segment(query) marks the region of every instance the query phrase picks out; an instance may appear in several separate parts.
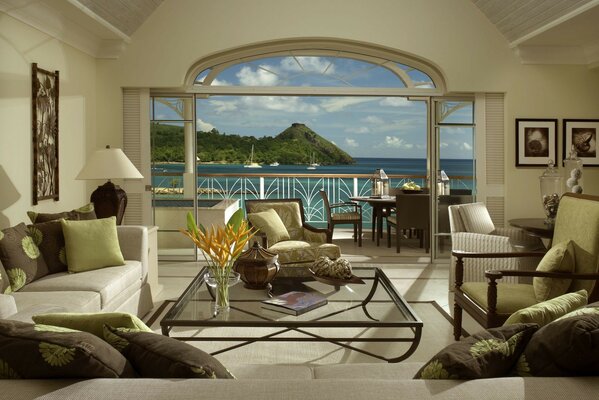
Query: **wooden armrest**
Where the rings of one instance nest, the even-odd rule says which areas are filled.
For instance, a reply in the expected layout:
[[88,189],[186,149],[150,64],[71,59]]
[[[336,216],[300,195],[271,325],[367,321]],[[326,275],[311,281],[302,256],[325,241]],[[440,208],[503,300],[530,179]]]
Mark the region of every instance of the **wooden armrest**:
[[543,257],[545,254],[545,252],[540,252],[536,251],[530,252],[495,252],[497,253],[489,252],[469,252],[458,250],[453,250],[452,255],[459,259],[466,258],[474,258],[478,259],[485,258],[513,258],[536,257]]
[[345,202],[341,203],[335,203],[330,205],[330,208],[350,207],[354,207],[356,209],[361,209],[362,207],[362,205],[356,203],[350,202]]

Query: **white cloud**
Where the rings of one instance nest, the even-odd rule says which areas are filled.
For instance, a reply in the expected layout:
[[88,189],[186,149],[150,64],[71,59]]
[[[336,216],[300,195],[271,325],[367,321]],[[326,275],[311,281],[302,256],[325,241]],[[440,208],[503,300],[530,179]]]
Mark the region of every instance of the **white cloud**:
[[196,122],[196,128],[199,130],[206,132],[208,132],[215,128],[214,125],[211,124],[202,120],[203,119],[198,118]]
[[232,111],[237,110],[237,103],[238,102],[234,101],[211,100],[210,99],[210,104],[213,106],[216,113],[220,113]]
[[[307,72],[324,73],[326,69],[326,74],[333,74],[335,71],[335,66],[328,60],[320,57],[298,56],[296,57],[287,57],[281,60],[281,68],[286,71],[295,72],[300,72],[304,71]],[[302,66],[298,65],[298,61]]]
[[472,149],[472,146],[468,143],[464,142],[462,145],[462,149],[469,151],[473,150]]
[[248,66],[244,66],[236,75],[239,79],[240,84],[246,86],[276,86],[279,80],[278,76],[265,70],[274,70],[274,68],[268,65],[260,65],[261,68],[258,68],[255,70]]
[[232,86],[230,85],[232,84],[225,80],[220,80],[216,78],[212,81],[211,85],[214,86]]
[[348,127],[343,130],[347,133],[362,134],[370,133],[371,130],[368,127],[362,126],[358,127]]
[[349,106],[372,101],[377,99],[374,98],[348,97],[336,97],[322,100],[320,105],[328,112],[337,112],[342,110]]
[[276,111],[294,112],[315,113],[319,111],[319,106],[305,102],[300,97],[294,96],[245,96],[241,98],[242,105],[249,109],[255,108]]
[[382,100],[378,103],[382,106],[401,107],[409,106],[410,105],[410,101],[403,97],[387,97]]
[[446,148],[450,145],[449,144],[445,142],[441,142],[440,144],[440,148]]
[[352,147],[354,148],[358,147],[358,143],[353,139],[347,138],[345,139],[345,143],[348,147]]
[[389,147],[411,149],[415,146],[414,145],[406,142],[405,140],[395,136],[386,136],[385,139],[385,145]]
[[381,118],[377,116],[371,116],[373,115],[363,118],[362,121],[364,122],[372,124],[383,124],[384,122],[385,121]]

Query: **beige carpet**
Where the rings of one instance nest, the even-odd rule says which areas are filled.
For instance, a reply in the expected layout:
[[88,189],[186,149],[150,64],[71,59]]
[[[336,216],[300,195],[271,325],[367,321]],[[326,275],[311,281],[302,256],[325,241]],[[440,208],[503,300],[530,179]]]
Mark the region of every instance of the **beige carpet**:
[[[379,359],[329,343],[309,342],[256,342],[215,356],[225,365],[238,364],[325,364],[385,362]],[[421,341],[416,351],[406,361],[427,361],[441,349],[453,342],[451,319],[435,302],[409,302],[424,324]],[[277,330],[268,328],[247,328],[206,328],[201,329],[179,328],[173,329],[170,336],[207,336],[218,337],[233,336],[242,329],[244,335],[261,336]],[[404,337],[412,335],[404,329],[386,329],[384,333],[377,329],[343,328],[345,329],[327,329],[328,335],[335,334],[345,337],[376,337],[382,334],[394,337]],[[377,354],[382,354],[386,357],[395,357],[405,352],[408,347],[405,343],[394,342],[378,343],[362,343],[354,342],[352,345]],[[160,332],[160,321],[162,317],[175,302],[168,301],[161,307],[157,308],[146,321],[156,332]],[[188,343],[210,353],[232,346],[239,342],[206,342],[188,341]],[[323,333],[323,329],[309,329],[314,333]],[[298,333],[288,332],[285,336],[292,337]]]

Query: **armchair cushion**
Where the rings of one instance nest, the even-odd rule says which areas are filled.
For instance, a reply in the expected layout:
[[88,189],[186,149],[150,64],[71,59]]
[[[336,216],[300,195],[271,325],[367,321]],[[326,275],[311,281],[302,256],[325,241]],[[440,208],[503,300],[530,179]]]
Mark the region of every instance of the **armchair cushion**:
[[248,214],[248,219],[253,226],[266,234],[269,245],[273,245],[281,241],[290,239],[289,233],[279,215],[273,208],[265,211]]
[[526,347],[518,362],[516,372],[521,376],[599,376],[599,370],[599,318],[599,314],[592,314],[566,318],[555,321],[539,329],[533,336]]
[[248,213],[248,215],[252,213],[266,211],[272,208],[278,214],[289,234],[291,240],[302,240],[303,238],[302,217],[299,204],[296,202],[269,202],[262,202],[253,204],[251,209]]
[[503,325],[509,325],[519,323],[536,323],[540,326],[544,326],[557,319],[587,304],[588,296],[586,290],[582,290],[574,293],[568,293],[528,307],[518,311],[511,315]]
[[[572,241],[566,241],[554,245],[545,255],[537,267],[537,271],[548,272],[573,272],[575,265],[574,250]],[[540,302],[559,296],[566,293],[571,283],[571,279],[561,279],[541,277],[535,277],[533,280],[533,286],[536,298]]]
[[[517,311],[538,303],[534,294],[533,286],[528,284],[515,284],[497,283],[497,314],[504,315],[510,315]],[[488,282],[466,282],[461,286],[461,290],[477,304],[484,309],[488,309],[487,296]]]
[[319,257],[324,256],[328,257],[331,259],[336,259],[340,257],[340,250],[338,246],[334,244],[324,243],[312,243],[303,241],[289,240],[280,242],[268,248],[269,251],[279,255],[278,261],[282,264],[293,264],[313,262],[315,260]]
[[512,369],[530,339],[538,328],[537,324],[516,324],[487,330],[479,332],[459,342],[451,344],[434,356],[416,375],[415,379],[476,379],[500,377],[507,376]]
[[458,211],[466,229],[469,232],[488,234],[492,233],[496,228],[484,203],[480,202],[476,203],[472,203],[461,205],[459,206]]

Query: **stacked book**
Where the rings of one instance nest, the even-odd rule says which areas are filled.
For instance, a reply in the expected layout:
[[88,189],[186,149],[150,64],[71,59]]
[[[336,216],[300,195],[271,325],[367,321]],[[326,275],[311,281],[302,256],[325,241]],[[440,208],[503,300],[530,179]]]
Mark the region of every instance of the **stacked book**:
[[319,294],[296,291],[293,291],[262,301],[262,307],[266,309],[277,311],[293,315],[299,315],[319,307],[327,304],[327,298]]

